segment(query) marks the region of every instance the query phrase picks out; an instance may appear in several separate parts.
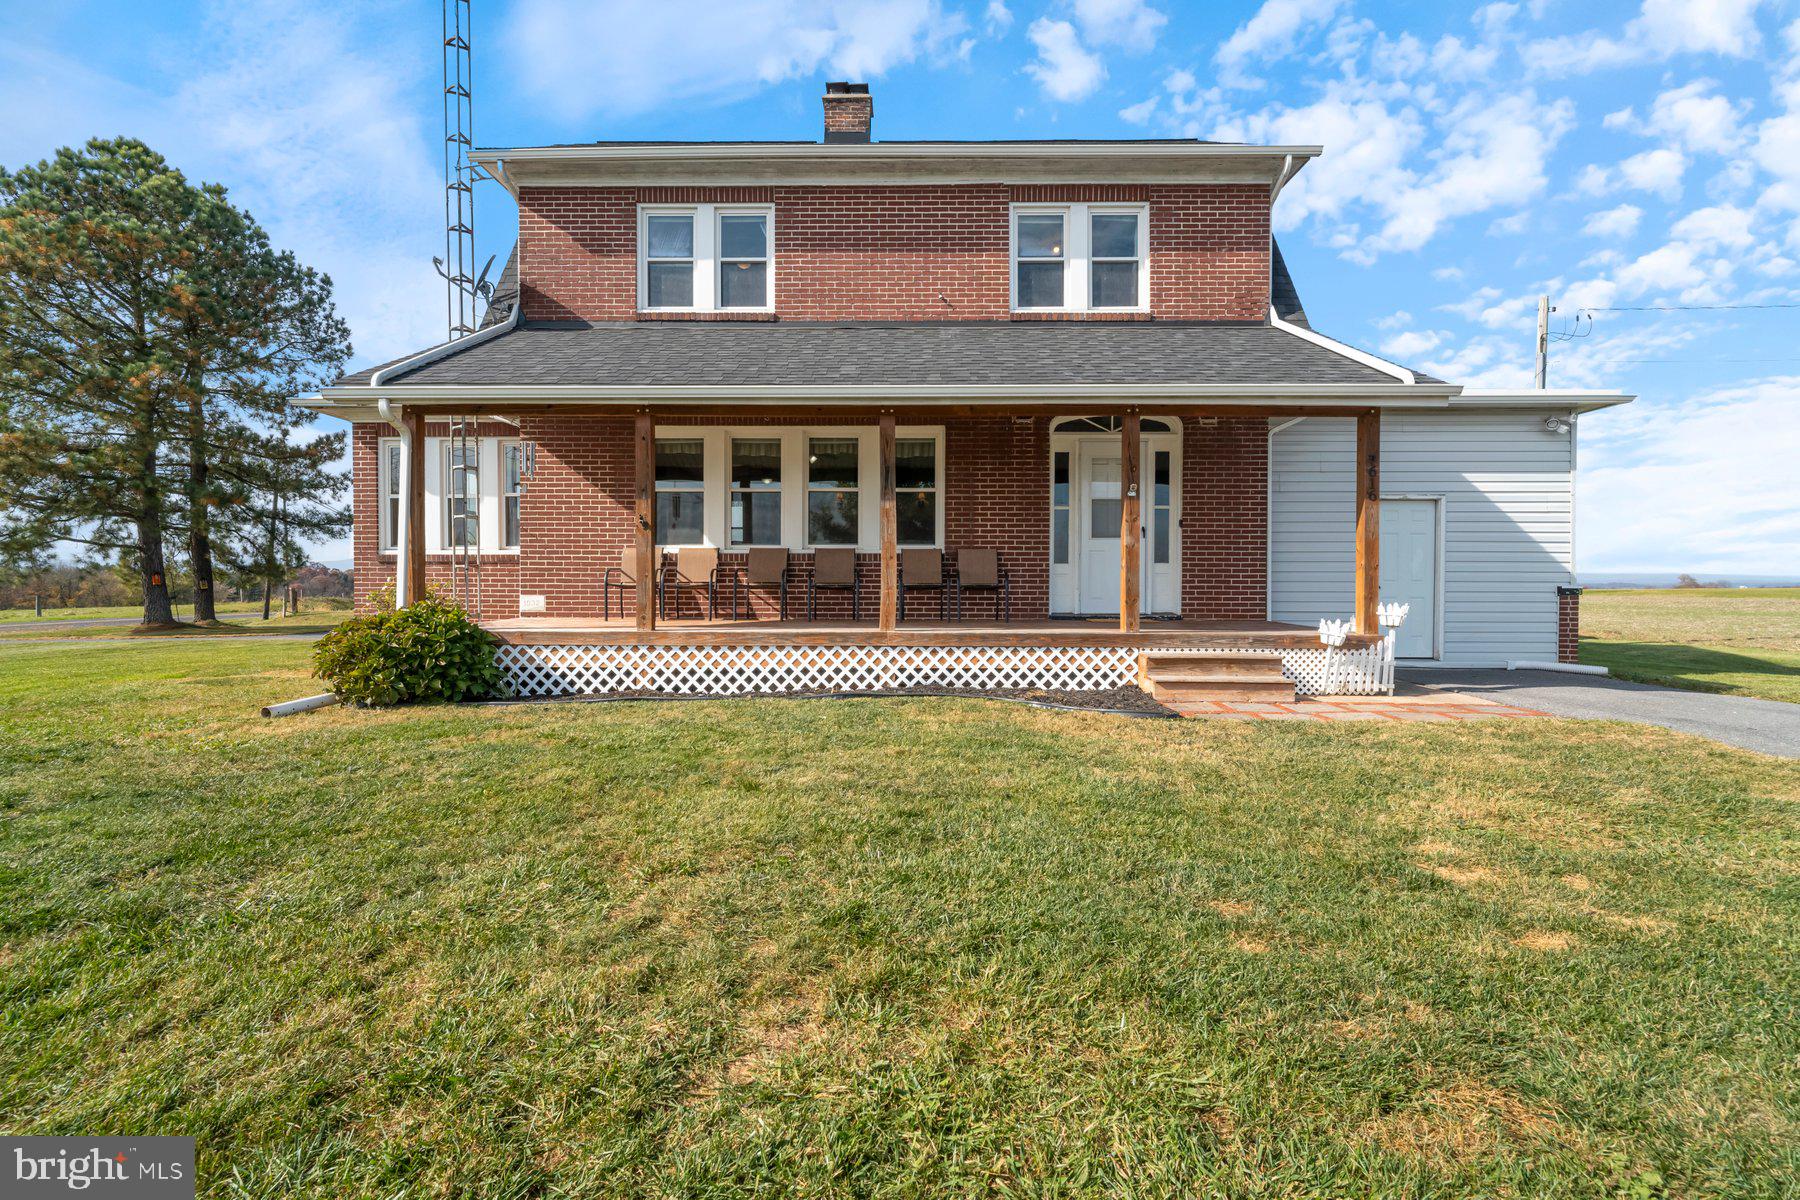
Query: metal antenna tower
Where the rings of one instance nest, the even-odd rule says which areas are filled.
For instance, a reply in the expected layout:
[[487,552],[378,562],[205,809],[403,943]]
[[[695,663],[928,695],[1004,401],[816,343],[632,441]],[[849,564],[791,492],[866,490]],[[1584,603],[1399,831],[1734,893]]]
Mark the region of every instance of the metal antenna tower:
[[445,255],[435,263],[447,286],[447,340],[455,340],[476,331],[478,294],[474,270],[474,173],[469,157],[473,134],[472,101],[471,0],[443,0],[443,103],[445,203]]

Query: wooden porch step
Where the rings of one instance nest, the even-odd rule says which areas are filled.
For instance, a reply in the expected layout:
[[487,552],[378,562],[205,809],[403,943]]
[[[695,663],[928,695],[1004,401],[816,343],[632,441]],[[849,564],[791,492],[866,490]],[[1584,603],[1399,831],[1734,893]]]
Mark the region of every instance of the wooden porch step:
[[1140,655],[1140,674],[1160,679],[1175,679],[1194,672],[1216,675],[1280,676],[1283,661],[1278,653],[1247,651],[1222,654],[1201,655],[1148,652]]
[[1139,654],[1138,683],[1156,699],[1176,709],[1206,701],[1293,702],[1296,695],[1293,682],[1282,674],[1279,654],[1249,651],[1214,655]]

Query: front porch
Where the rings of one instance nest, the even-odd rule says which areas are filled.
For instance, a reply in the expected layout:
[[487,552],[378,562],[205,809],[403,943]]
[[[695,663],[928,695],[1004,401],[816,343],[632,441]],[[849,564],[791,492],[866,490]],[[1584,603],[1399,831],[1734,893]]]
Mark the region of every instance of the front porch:
[[1392,642],[1374,634],[1351,634],[1341,649],[1328,652],[1313,629],[1267,621],[1150,620],[1125,631],[1116,619],[1045,619],[1010,622],[926,620],[885,627],[882,621],[687,620],[640,628],[635,620],[518,618],[485,624],[501,643],[497,658],[515,694],[525,696],[618,693],[717,695],[812,692],[884,692],[914,689],[993,690],[1027,688],[1086,692],[1140,684],[1151,655],[1164,664],[1174,658],[1225,663],[1255,656],[1276,658],[1296,694],[1377,694],[1392,686]]

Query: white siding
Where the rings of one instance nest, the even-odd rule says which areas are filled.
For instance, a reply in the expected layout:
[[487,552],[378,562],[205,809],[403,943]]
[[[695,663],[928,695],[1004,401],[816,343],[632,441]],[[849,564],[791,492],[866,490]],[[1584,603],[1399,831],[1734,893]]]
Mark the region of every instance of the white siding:
[[[1572,581],[1573,435],[1548,432],[1543,417],[1565,410],[1385,413],[1382,422],[1382,494],[1443,497],[1442,662],[1447,665],[1496,666],[1513,659],[1553,660],[1557,657],[1557,587]],[[1354,421],[1335,418],[1308,418],[1273,435],[1270,464],[1270,618],[1314,625],[1321,617],[1349,617],[1353,607]]]

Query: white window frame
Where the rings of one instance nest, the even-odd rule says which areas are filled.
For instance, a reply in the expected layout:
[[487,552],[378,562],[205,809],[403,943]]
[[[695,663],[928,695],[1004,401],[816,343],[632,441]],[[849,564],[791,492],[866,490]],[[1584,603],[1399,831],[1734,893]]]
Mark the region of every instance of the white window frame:
[[[700,438],[705,442],[703,544],[727,552],[741,552],[749,547],[730,542],[730,442],[734,439],[761,440],[779,439],[782,447],[781,528],[784,547],[795,553],[810,553],[814,548],[807,541],[806,497],[808,489],[807,446],[812,437],[853,438],[858,442],[859,491],[866,500],[879,493],[879,431],[874,425],[814,426],[765,425],[739,426],[658,425],[654,435],[656,439]],[[930,439],[935,443],[938,502],[936,514],[936,546],[943,547],[947,490],[945,426],[899,426],[895,432],[898,439]],[[859,500],[857,552],[878,553],[880,545],[880,505]]]
[[[1009,206],[1009,297],[1012,311],[1024,313],[1109,312],[1150,312],[1149,205],[1142,203],[1022,203]],[[1107,214],[1132,214],[1137,216],[1138,303],[1128,306],[1096,306],[1092,304],[1092,216]],[[1021,215],[1062,215],[1064,222],[1064,292],[1062,305],[1023,307],[1018,300],[1018,222]],[[1127,261],[1116,259],[1104,259],[1100,261]]]
[[[788,483],[789,456],[779,430],[766,430],[757,434],[735,429],[724,436],[725,460],[726,516],[725,542],[732,550],[743,550],[756,547],[785,545],[788,523],[784,496]],[[738,493],[776,496],[778,537],[773,543],[751,541],[739,542],[732,539],[730,507]],[[773,487],[760,485],[738,486],[733,479],[732,448],[739,441],[772,442],[776,444],[780,476]]]
[[934,531],[935,541],[923,543],[899,541],[898,546],[905,548],[928,548],[943,545],[943,509],[944,481],[942,476],[944,456],[941,436],[920,434],[902,434],[896,430],[896,443],[903,441],[932,441],[934,445],[933,485],[929,488],[896,487],[896,508],[899,495],[906,493],[929,492],[933,495]]
[[[774,204],[693,204],[681,205],[647,204],[638,206],[637,237],[638,312],[772,313],[775,309],[777,261],[774,248],[777,241]],[[767,238],[765,253],[767,294],[763,305],[723,307],[719,303],[722,262],[720,257],[722,216],[758,215],[764,217]],[[651,306],[649,302],[648,273],[648,221],[651,216],[689,215],[693,222],[693,303],[688,306]]]
[[[440,546],[445,553],[462,553],[465,548],[452,541],[455,517],[451,510],[452,502],[459,497],[451,484],[458,469],[451,458],[462,445],[463,439],[452,436],[444,438],[438,453],[439,479],[441,483],[439,500]],[[476,543],[466,548],[471,554],[485,549],[489,530],[484,466],[483,439],[471,437],[466,440],[474,454]]]
[[[855,547],[862,543],[862,530],[869,506],[863,504],[864,493],[868,490],[868,472],[863,453],[866,440],[862,434],[854,431],[836,432],[810,431],[801,445],[804,463],[808,469],[799,482],[803,501],[801,506],[802,520],[801,540],[806,549]],[[857,537],[852,543],[813,543],[810,536],[810,497],[815,491],[834,493],[844,492],[853,493],[857,500]],[[857,487],[851,488],[814,485],[810,478],[810,445],[813,440],[848,441],[855,444],[857,463]]]
[[[496,459],[497,465],[497,478],[498,524],[496,530],[496,539],[501,550],[517,552],[522,541],[523,525],[523,497],[526,491],[523,457],[523,440],[515,438],[497,439]],[[511,543],[506,540],[507,509],[510,502],[516,502],[519,514],[517,525],[519,540]],[[506,466],[506,456],[510,452],[520,455],[519,476],[516,490],[509,490]]]
[[397,437],[380,439],[378,443],[378,552],[382,554],[397,554],[405,500],[404,482],[406,449],[404,440]]
[[[714,476],[712,448],[700,429],[678,427],[656,432],[652,446],[652,499],[653,511],[660,508],[660,496],[665,490],[671,492],[697,492],[701,497],[702,508],[701,537],[700,542],[682,542],[664,541],[661,528],[657,529],[657,546],[661,548],[677,548],[719,544],[709,540],[711,498],[708,494]],[[702,465],[702,477],[699,485],[681,484],[665,485],[654,478],[656,444],[665,441],[691,441],[701,443]]]

